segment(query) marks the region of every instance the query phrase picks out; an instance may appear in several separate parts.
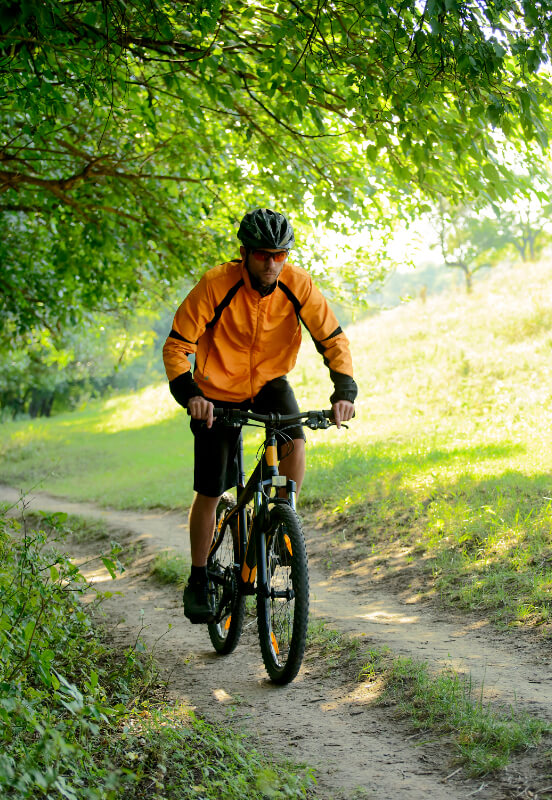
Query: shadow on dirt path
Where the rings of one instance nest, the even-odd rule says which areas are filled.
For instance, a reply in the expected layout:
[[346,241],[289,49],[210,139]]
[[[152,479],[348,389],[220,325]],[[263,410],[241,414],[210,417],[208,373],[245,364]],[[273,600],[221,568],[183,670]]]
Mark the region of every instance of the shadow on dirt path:
[[[394,719],[388,709],[373,706],[376,688],[307,658],[298,678],[288,687],[275,687],[266,679],[257,642],[255,620],[250,620],[237,650],[227,658],[214,654],[205,627],[190,625],[183,617],[178,590],[161,586],[150,578],[151,564],[156,552],[172,549],[185,555],[188,551],[187,523],[183,515],[164,511],[131,512],[111,510],[35,492],[24,499],[28,511],[60,511],[103,519],[126,543],[140,541],[143,548],[128,570],[113,584],[104,568],[84,572],[97,586],[120,592],[104,605],[115,646],[131,645],[138,635],[149,645],[169,680],[170,696],[186,703],[208,719],[222,721],[255,736],[262,750],[314,766],[318,783],[315,797],[329,800],[361,798],[407,798],[411,800],[479,797],[488,800],[551,796],[538,794],[538,784],[546,786],[546,776],[535,773],[535,765],[528,762],[506,771],[499,779],[469,780],[456,765],[442,740],[422,738]],[[501,635],[484,623],[446,616],[429,605],[407,604],[371,584],[369,575],[336,579],[326,576],[320,566],[322,556],[317,533],[307,530],[307,546],[311,554],[311,613],[339,630],[365,636],[369,645],[424,660],[436,668],[448,665],[471,674],[488,698],[516,704],[535,715],[552,720],[552,687],[549,680],[551,655],[549,648],[513,635]],[[18,491],[0,485],[0,501],[15,504],[11,513],[18,514]],[[74,557],[84,562],[98,543],[75,547]]]

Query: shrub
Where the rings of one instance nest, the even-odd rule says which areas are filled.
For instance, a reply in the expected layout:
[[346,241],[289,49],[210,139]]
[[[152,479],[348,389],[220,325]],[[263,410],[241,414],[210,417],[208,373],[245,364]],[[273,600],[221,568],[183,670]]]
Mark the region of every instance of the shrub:
[[[107,768],[102,755],[97,756],[99,734],[114,724],[125,707],[107,696],[102,684],[102,671],[97,667],[106,653],[92,627],[91,618],[79,601],[83,594],[93,590],[70,559],[44,531],[29,531],[18,522],[0,517],[0,793],[3,797],[34,798],[43,796],[83,800],[87,798],[107,798],[123,774]],[[115,563],[110,556],[103,556],[106,566],[115,570]],[[48,520],[50,527],[60,521],[62,514]]]

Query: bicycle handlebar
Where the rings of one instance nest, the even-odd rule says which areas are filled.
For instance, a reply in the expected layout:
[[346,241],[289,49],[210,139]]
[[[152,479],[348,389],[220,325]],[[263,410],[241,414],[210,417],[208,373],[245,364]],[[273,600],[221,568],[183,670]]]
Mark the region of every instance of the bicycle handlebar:
[[277,428],[297,424],[306,426],[313,430],[326,428],[335,423],[332,410],[313,410],[296,414],[282,414],[275,412],[267,414],[260,414],[247,410],[214,408],[213,415],[222,422],[229,425],[238,426],[245,425],[256,422],[272,425]]

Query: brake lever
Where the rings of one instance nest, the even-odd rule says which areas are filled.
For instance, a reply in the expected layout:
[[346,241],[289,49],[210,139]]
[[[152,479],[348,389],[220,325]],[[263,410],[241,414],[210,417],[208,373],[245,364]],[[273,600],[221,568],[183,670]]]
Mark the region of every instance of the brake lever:
[[326,418],[311,418],[304,423],[308,428],[312,430],[327,429],[333,423]]

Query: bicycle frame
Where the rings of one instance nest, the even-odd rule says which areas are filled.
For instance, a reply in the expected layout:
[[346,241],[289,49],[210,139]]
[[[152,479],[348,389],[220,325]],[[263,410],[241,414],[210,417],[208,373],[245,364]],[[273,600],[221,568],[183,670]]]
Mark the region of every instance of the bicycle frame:
[[[264,450],[246,484],[245,479],[242,432],[240,432],[237,456],[238,466],[237,505],[229,511],[225,518],[226,522],[231,521],[232,517],[237,516],[238,525],[240,564],[240,588],[243,594],[254,594],[256,581],[256,591],[269,596],[266,572],[266,541],[264,535],[265,525],[268,521],[268,512],[269,504],[277,502],[287,502],[295,511],[296,499],[296,482],[279,475],[276,435],[276,431],[268,421],[265,425],[266,436]],[[276,491],[286,488],[287,498],[270,497],[270,492],[273,487]],[[253,499],[254,509],[252,521],[248,526],[247,513],[247,504]],[[236,420],[233,424],[240,424]]]
[[[215,408],[212,414],[224,424],[241,428],[237,443],[237,505],[225,498],[217,510],[217,528],[208,564],[211,591],[215,598],[214,619],[208,626],[210,639],[218,653],[225,655],[233,652],[240,638],[246,611],[245,595],[256,595],[257,622],[262,658],[270,679],[281,685],[293,680],[301,666],[307,635],[309,599],[308,560],[301,523],[295,511],[296,483],[278,472],[277,436],[283,435],[290,443],[291,437],[285,434],[286,427],[294,427],[299,424],[314,430],[326,428],[334,423],[331,410],[312,411],[286,415],[277,413],[263,414],[244,410]],[[247,483],[244,469],[242,425],[263,425],[265,434],[261,453]]]

